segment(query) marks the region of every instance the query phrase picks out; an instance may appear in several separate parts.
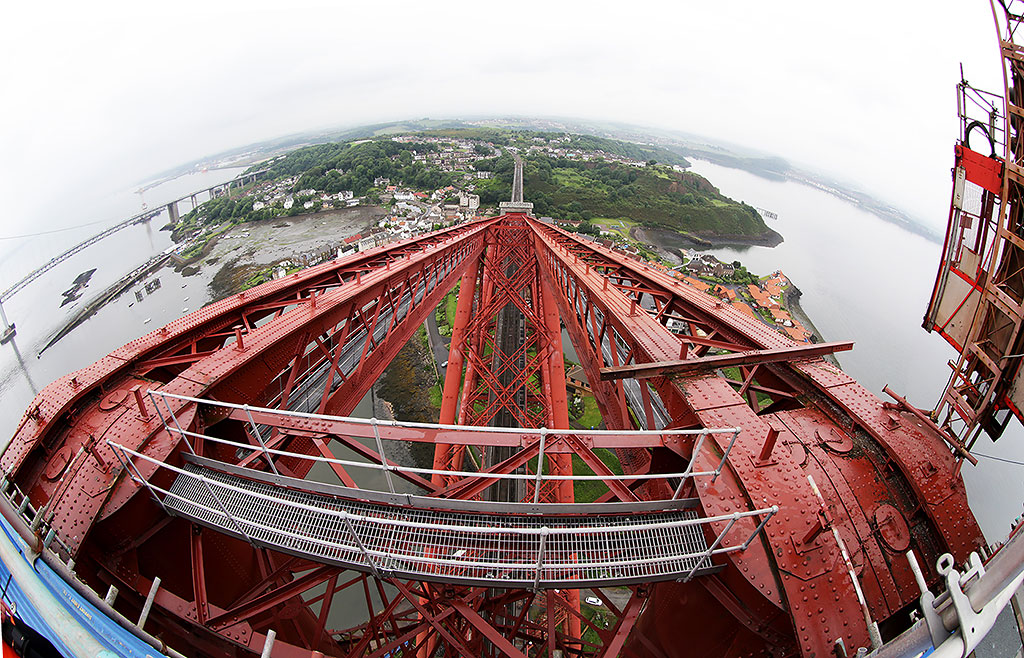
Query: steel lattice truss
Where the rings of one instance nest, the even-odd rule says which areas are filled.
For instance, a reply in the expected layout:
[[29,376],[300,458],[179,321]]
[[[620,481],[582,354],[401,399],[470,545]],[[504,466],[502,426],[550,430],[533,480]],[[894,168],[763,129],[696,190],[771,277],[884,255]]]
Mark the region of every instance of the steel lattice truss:
[[932,297],[924,321],[925,329],[941,334],[959,353],[950,379],[932,415],[966,459],[977,462],[967,451],[985,430],[994,440],[1000,436],[1012,417],[1024,421],[1024,374],[1020,368],[1024,348],[1024,142],[1021,135],[1021,117],[1024,112],[1024,46],[1015,43],[1024,22],[1024,4],[1014,1],[1001,3],[1003,11],[992,11],[1000,37],[1004,86],[999,95],[975,89],[964,80],[958,85],[958,106],[961,131],[955,147],[954,186],[943,253]]
[[[141,338],[45,388],[27,411],[0,465],[40,513],[34,530],[56,534],[55,548],[93,588],[119,587],[118,610],[135,617],[156,577],[161,579],[148,629],[192,654],[245,656],[260,652],[269,629],[277,633],[273,656],[309,656],[312,649],[334,656],[492,656],[588,655],[825,655],[839,638],[849,647],[868,646],[865,613],[887,633],[899,626],[916,587],[902,554],[911,547],[928,566],[946,551],[961,559],[981,542],[952,456],[939,433],[909,408],[886,406],[821,356],[850,344],[801,345],[723,302],[683,284],[667,271],[514,211],[330,262],[222,300]],[[435,581],[372,571],[379,563],[319,559],[281,544],[294,529],[280,528],[274,540],[247,541],[225,515],[208,495],[192,516],[168,514],[161,502],[188,465],[216,463],[276,486],[302,480],[317,462],[345,489],[359,491],[354,464],[335,457],[337,450],[379,466],[393,488],[398,481],[449,512],[467,504],[553,505],[573,515],[573,462],[607,481],[601,505],[660,505],[670,498],[693,500],[708,547],[728,531],[755,537],[760,519],[739,514],[776,505],[780,509],[745,550],[715,556],[717,572],[683,583],[632,584],[623,594],[598,586],[582,593],[602,599],[600,616],[580,604],[576,591]],[[460,290],[438,428],[375,424],[370,432],[345,419],[406,342],[456,283]],[[611,434],[570,428],[560,340],[564,324]],[[416,470],[394,460],[396,443],[433,445],[433,468]],[[336,628],[333,611],[366,608],[365,621]],[[740,433],[676,434],[705,428],[739,428]],[[625,473],[618,477],[603,459],[613,452]],[[500,426],[562,430],[557,436],[538,429],[494,433]],[[858,604],[851,572],[863,588],[867,611]],[[339,551],[355,556],[358,532]],[[715,477],[674,477],[698,471]]]

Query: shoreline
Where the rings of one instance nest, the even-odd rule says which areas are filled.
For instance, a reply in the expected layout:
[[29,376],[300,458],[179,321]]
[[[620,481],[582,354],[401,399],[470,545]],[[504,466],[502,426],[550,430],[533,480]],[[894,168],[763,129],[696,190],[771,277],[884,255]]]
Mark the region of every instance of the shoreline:
[[242,289],[246,274],[284,260],[301,261],[302,257],[323,254],[331,242],[339,243],[351,235],[369,230],[385,212],[377,206],[363,206],[358,208],[330,210],[317,213],[305,213],[286,218],[274,218],[232,226],[208,240],[200,254],[185,260],[172,253],[158,253],[109,286],[68,317],[43,340],[37,356],[50,349],[144,278],[169,269],[184,277],[199,275],[206,280],[207,301],[202,305],[214,302]]
[[[348,208],[324,210],[290,216],[281,216],[236,224],[217,234],[210,236],[199,253],[188,258],[183,258],[176,251],[170,255],[174,265],[179,271],[187,267],[196,266],[210,255],[218,243],[237,229],[245,231],[262,230],[268,227],[277,228],[284,224],[290,227],[312,221],[333,221],[337,219],[348,220],[347,215],[365,215],[366,224],[360,231],[369,230],[377,219],[388,215],[387,210],[377,204]],[[160,229],[173,231],[173,225],[168,224]]]
[[114,301],[129,288],[148,275],[163,268],[171,257],[167,254],[160,254],[148,260],[112,284],[93,299],[88,302],[48,338],[44,345],[37,353],[37,357],[69,334],[80,325],[85,322],[106,305]]
[[652,247],[684,251],[692,249],[705,250],[740,247],[759,246],[773,248],[784,242],[784,236],[771,229],[771,234],[763,237],[737,236],[722,235],[711,238],[667,229],[636,226],[630,230],[631,235],[639,241]]
[[[810,343],[817,343],[826,342],[824,337],[809,316],[802,307],[799,300],[802,296],[802,292],[790,279],[790,285],[783,293],[783,300],[786,308],[794,318],[806,329],[811,332]],[[843,368],[838,358],[835,354],[831,354],[824,356],[825,360],[841,368]]]

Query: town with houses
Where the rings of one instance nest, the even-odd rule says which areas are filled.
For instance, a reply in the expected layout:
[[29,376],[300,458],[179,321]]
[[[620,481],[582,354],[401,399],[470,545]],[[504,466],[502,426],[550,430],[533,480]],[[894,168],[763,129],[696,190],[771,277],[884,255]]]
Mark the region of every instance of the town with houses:
[[[491,178],[493,172],[473,170],[474,161],[501,155],[503,149],[524,153],[542,153],[552,157],[585,161],[598,159],[643,168],[649,163],[597,150],[588,151],[570,147],[571,138],[534,137],[526,147],[499,146],[481,141],[417,135],[403,135],[390,138],[397,143],[432,143],[438,150],[413,154],[413,160],[448,173],[462,173],[462,186],[449,185],[432,191],[415,190],[395,184],[387,178],[374,179],[375,201],[390,211],[368,230],[345,238],[330,249],[310,257],[283,261],[273,268],[273,277],[284,276],[301,262],[303,266],[365,250],[448,226],[481,219],[494,213],[494,208],[482,208],[479,194],[473,193],[475,181]],[[724,263],[711,254],[692,251],[684,254],[683,263],[672,268],[626,235],[601,227],[600,236],[578,233],[581,237],[659,268],[685,284],[717,297],[723,302],[801,342],[810,342],[813,334],[786,310],[785,292],[791,284],[780,270],[751,284],[730,281],[736,267],[731,263]],[[353,207],[370,203],[367,197],[358,197],[350,190],[332,194],[312,189],[293,190],[300,177],[291,176],[271,181],[261,181],[245,192],[254,198],[253,211],[273,206],[288,212],[299,202],[303,210],[312,213]],[[577,229],[580,223],[542,216],[538,219],[571,231]]]

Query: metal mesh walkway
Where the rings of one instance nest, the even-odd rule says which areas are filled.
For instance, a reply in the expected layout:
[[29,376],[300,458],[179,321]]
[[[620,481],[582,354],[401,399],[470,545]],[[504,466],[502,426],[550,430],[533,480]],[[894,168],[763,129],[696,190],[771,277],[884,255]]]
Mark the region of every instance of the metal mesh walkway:
[[324,563],[335,564],[383,576],[490,586],[500,581],[511,587],[543,588],[597,586],[684,579],[714,570],[711,555],[741,548],[717,548],[726,529],[709,548],[702,527],[711,521],[688,509],[635,514],[548,516],[540,515],[471,513],[366,502],[286,487],[188,463],[161,500],[167,511],[252,543]]

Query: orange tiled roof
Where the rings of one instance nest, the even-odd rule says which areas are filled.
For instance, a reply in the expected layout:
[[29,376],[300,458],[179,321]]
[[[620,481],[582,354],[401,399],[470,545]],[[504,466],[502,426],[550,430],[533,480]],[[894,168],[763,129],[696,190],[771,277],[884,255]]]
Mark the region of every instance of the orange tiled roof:
[[689,285],[698,289],[706,292],[710,290],[711,286],[704,282],[698,280],[691,277],[684,277],[683,281]]
[[771,299],[771,297],[757,286],[753,284],[748,284],[748,290],[757,303],[761,306],[767,308],[778,308],[778,303]]
[[785,333],[795,340],[802,342],[807,342],[810,334],[806,330],[798,326],[793,327],[785,327],[784,329]]
[[731,303],[733,307],[742,312],[755,319],[760,319],[756,313],[746,302],[735,301]]

